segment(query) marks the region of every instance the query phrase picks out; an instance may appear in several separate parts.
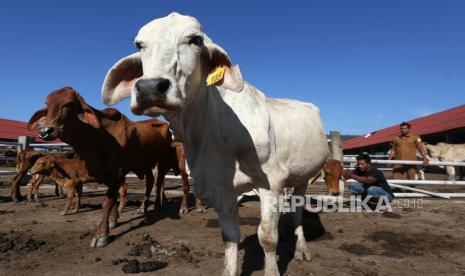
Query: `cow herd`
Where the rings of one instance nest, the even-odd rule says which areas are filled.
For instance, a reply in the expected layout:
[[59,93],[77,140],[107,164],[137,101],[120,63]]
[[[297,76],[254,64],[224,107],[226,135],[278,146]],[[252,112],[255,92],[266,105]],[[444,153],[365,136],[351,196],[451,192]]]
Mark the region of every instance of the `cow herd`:
[[[163,187],[166,173],[171,170],[181,175],[184,190],[179,213],[187,213],[189,209],[187,198],[190,190],[187,168],[188,164],[193,181],[197,210],[205,211],[203,203],[213,208],[218,216],[225,248],[224,275],[237,275],[237,255],[240,232],[238,220],[238,196],[253,190],[260,197],[261,217],[257,232],[259,241],[265,253],[265,275],[279,275],[276,261],[276,249],[278,238],[278,197],[291,189],[293,195],[304,195],[308,185],[322,174],[331,195],[338,195],[342,168],[341,161],[328,160],[329,150],[318,107],[312,104],[293,100],[268,98],[260,91],[244,80],[238,65],[234,65],[226,51],[210,39],[203,31],[202,25],[193,17],[172,13],[166,17],[157,19],[142,27],[134,40],[138,51],[118,61],[111,67],[103,81],[101,96],[105,104],[112,105],[127,97],[131,97],[130,108],[134,114],[154,117],[162,115],[169,123],[155,119],[133,122],[115,108],[99,110],[89,105],[79,93],[69,86],[50,93],[45,100],[45,107],[34,113],[27,125],[29,129],[38,129],[39,137],[48,141],[59,139],[72,147],[74,152],[56,153],[28,150],[21,151],[17,157],[17,173],[13,180],[11,196],[16,201],[20,200],[20,181],[28,171],[33,175],[27,197],[29,201],[38,199],[38,188],[46,176],[56,182],[56,196],[63,196],[62,187],[66,188],[67,201],[61,215],[69,214],[73,199],[78,196],[72,213],[79,212],[83,183],[96,182],[108,186],[102,204],[102,216],[96,232],[90,243],[93,248],[108,245],[110,229],[116,227],[119,214],[125,208],[127,189],[125,179],[128,172],[134,172],[140,180],[145,179],[145,194],[137,213],[147,213],[154,182],[156,188],[155,211],[164,203]],[[296,238],[295,259],[310,260],[310,253],[302,230],[302,205],[292,213]],[[465,154],[465,147],[459,144],[457,149],[442,143],[426,146],[429,156],[439,161],[464,161],[456,156]],[[455,172],[448,168],[449,177],[455,177]]]

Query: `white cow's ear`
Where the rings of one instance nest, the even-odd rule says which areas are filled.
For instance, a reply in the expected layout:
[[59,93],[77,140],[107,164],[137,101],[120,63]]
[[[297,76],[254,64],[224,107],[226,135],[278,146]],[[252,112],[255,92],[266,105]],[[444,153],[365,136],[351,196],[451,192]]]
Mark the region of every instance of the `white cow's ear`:
[[103,83],[102,88],[101,94],[103,101],[106,105],[111,105],[115,104],[119,102],[123,99],[130,96],[133,87],[135,82],[143,75],[142,64],[139,53],[134,53],[120,60],[111,67],[107,74]]
[[225,67],[223,80],[214,85],[217,85],[223,87],[229,90],[237,92],[241,92],[243,88],[244,84],[243,78],[238,65],[233,65],[228,55],[225,50],[207,38],[204,44],[208,52],[207,65],[208,73],[211,74],[219,67]]
[[222,86],[223,86],[228,89],[237,92],[241,92],[243,88],[244,84],[244,83],[240,70],[239,65],[235,65],[230,67],[226,67],[224,79]]

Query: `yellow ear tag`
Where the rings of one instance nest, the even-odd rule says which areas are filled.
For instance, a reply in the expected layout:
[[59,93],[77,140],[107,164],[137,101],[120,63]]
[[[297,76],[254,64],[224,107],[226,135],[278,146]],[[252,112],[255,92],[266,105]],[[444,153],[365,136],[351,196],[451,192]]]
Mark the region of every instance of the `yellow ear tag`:
[[213,72],[208,75],[207,80],[207,84],[208,86],[217,84],[218,83],[222,82],[223,78],[224,78],[225,68],[223,67],[217,67]]

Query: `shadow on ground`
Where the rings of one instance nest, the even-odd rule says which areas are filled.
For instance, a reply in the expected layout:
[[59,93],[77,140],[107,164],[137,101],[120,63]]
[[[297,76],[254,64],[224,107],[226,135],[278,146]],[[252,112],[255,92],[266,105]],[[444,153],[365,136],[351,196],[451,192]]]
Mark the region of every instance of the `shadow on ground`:
[[[296,238],[293,234],[295,229],[292,222],[292,214],[286,213],[281,216],[279,223],[279,240],[277,248],[277,255],[279,256],[278,267],[280,274],[284,274],[286,271],[289,263],[294,257]],[[255,234],[245,238],[239,245],[239,249],[245,251],[242,267],[242,271],[241,275],[246,276],[250,275],[255,271],[263,270],[264,266],[264,252],[260,245],[257,234]],[[304,210],[303,215],[303,227],[306,240],[309,241],[315,240],[321,237],[325,234],[325,230],[322,224],[318,213],[311,213]]]

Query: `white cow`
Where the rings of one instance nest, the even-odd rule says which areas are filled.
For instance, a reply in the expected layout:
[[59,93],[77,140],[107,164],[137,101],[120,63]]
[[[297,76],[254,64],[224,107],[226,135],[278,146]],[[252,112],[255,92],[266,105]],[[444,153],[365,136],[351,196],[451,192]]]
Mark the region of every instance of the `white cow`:
[[[436,159],[442,162],[461,162],[465,161],[465,144],[449,144],[441,142],[435,145],[427,144],[425,146],[428,156],[433,159]],[[454,166],[446,166],[446,170],[450,181],[455,179],[456,174]],[[461,179],[463,179],[463,172],[461,175]]]
[[[240,239],[237,198],[241,193],[256,189],[260,197],[261,219],[258,231],[259,241],[265,252],[265,275],[279,275],[276,260],[277,230],[279,217],[278,198],[284,187],[294,187],[294,195],[304,195],[309,179],[320,171],[328,155],[328,147],[318,108],[312,104],[292,100],[267,98],[262,92],[243,80],[238,66],[233,66],[228,54],[205,35],[199,22],[193,17],[173,13],[166,17],[155,20],[142,27],[138,33],[134,43],[141,50],[118,61],[109,71],[103,84],[102,95],[105,104],[112,105],[131,95],[131,110],[136,114],[155,116],[163,114],[174,128],[176,136],[181,136],[197,194],[217,211],[225,247],[225,275],[237,275],[237,252]],[[302,207],[295,214],[297,243],[295,253],[296,258],[309,260],[310,256],[302,228]],[[207,86],[207,76],[215,78],[217,82]],[[216,67],[224,68],[224,75],[219,72]]]

